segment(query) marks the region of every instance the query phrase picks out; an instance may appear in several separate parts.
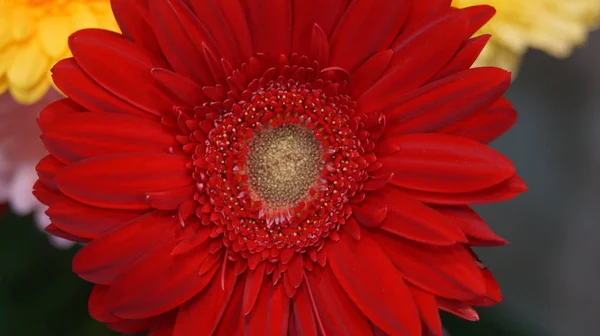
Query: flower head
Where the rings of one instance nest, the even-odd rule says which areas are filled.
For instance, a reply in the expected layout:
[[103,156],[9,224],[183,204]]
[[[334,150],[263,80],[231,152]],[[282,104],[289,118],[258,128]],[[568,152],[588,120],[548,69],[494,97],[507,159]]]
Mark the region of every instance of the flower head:
[[89,303],[92,316],[120,332],[151,331],[151,335],[235,335],[252,330],[252,334],[343,335],[442,335],[438,308],[472,320],[478,318],[471,306],[490,305],[502,300],[495,280],[469,248],[476,245],[500,245],[506,242],[494,234],[468,205],[506,200],[526,189],[509,160],[485,145],[513,125],[517,114],[502,96],[511,82],[509,72],[495,68],[470,69],[487,38],[469,38],[494,12],[487,6],[456,10],[445,1],[304,0],[300,1],[203,1],[161,0],[154,3],[113,1],[113,10],[124,35],[91,28],[74,33],[69,42],[74,57],[59,62],[52,70],[56,85],[70,97],[47,106],[39,118],[43,141],[51,154],[38,164],[37,197],[49,206],[50,232],[88,243],[75,257],[73,268],[81,277],[96,284]]
[[497,14],[480,30],[480,34],[491,34],[492,38],[476,63],[476,65],[491,65],[514,71],[518,68],[521,58],[529,48],[540,49],[555,57],[564,58],[570,55],[574,47],[580,46],[586,41],[589,30],[597,27],[600,16],[600,0],[530,0],[526,1],[518,0],[453,0],[451,5],[461,8],[482,4],[489,4],[495,7]]
[[71,56],[66,42],[69,35],[79,29],[91,27],[99,27],[116,30],[117,26],[110,9],[110,4],[108,0],[71,1],[64,0],[0,0],[0,95],[8,89],[13,97],[21,103],[30,104],[42,98],[47,91],[51,83],[49,72],[50,68],[59,60]]

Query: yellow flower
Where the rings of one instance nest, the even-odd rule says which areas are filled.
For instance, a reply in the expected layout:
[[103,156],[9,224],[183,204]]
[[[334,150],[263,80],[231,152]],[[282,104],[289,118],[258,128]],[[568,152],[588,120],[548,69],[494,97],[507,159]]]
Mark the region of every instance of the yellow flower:
[[67,46],[67,39],[70,34],[79,29],[97,27],[114,30],[118,29],[112,14],[109,0],[0,0],[0,95],[8,89],[14,99],[21,103],[30,104],[35,102],[44,96],[51,84],[50,69],[58,60],[71,56]]
[[481,29],[480,34],[493,34],[490,42],[479,57],[476,65],[490,65],[497,66],[513,71],[517,69],[521,58],[528,48],[534,48],[542,50],[555,57],[564,58],[570,55],[574,47],[582,45],[587,39],[588,31],[596,27],[600,14],[600,0],[453,0],[453,6],[460,8],[483,4],[488,4],[495,7],[497,11],[496,15]]

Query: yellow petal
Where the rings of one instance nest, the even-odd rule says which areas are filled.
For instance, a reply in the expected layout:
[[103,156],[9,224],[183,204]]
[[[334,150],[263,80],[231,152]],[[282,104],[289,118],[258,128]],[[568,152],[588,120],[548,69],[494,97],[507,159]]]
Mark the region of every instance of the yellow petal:
[[11,46],[6,48],[0,51],[0,77],[5,75],[6,72],[12,65],[18,50],[19,50],[19,46],[17,45],[13,45]]
[[38,40],[33,40],[19,49],[12,64],[7,71],[7,76],[11,86],[16,86],[22,89],[29,89],[41,80],[49,66],[49,59],[42,51],[40,44]]
[[10,28],[10,24],[11,22],[9,12],[5,12],[7,9],[5,5],[0,5],[0,50],[9,44],[13,40]]
[[42,98],[48,90],[50,86],[50,82],[47,80],[43,80],[31,88],[27,89],[23,89],[13,86],[10,87],[10,92],[12,96],[18,103],[25,104],[32,104]]
[[31,13],[26,10],[26,7],[17,7],[12,9],[12,25],[11,29],[13,38],[17,41],[21,42],[27,39],[34,33],[36,28],[35,21],[31,15]]
[[100,27],[96,17],[89,7],[82,4],[74,3],[69,8],[71,13],[72,23],[72,31],[75,31],[86,28],[98,28]]
[[51,57],[54,58],[62,55],[67,48],[68,36],[70,35],[71,23],[69,17],[58,16],[56,17],[43,17],[39,23],[39,36],[42,47],[46,54]]

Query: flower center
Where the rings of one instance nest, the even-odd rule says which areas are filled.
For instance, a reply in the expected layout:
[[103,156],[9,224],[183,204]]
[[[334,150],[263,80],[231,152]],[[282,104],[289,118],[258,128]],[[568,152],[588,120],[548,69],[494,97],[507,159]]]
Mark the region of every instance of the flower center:
[[322,168],[323,149],[321,143],[317,140],[312,131],[297,124],[287,124],[272,128],[267,128],[255,134],[248,144],[248,152],[246,166],[250,187],[254,198],[261,201],[266,209],[271,210],[275,209],[280,210],[294,207],[297,203],[306,198],[309,190],[316,182]]

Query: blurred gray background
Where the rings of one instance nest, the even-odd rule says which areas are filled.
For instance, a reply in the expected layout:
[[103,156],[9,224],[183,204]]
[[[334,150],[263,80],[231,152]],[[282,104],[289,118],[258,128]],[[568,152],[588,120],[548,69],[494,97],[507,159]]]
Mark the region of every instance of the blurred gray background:
[[594,32],[585,47],[578,49],[569,60],[558,60],[534,50],[528,54],[508,95],[520,114],[520,119],[511,131],[495,142],[494,146],[515,161],[517,169],[528,184],[530,191],[513,200],[500,204],[479,207],[480,212],[494,230],[510,242],[508,246],[478,251],[483,260],[492,270],[502,286],[505,300],[501,310],[545,335],[558,336],[585,335],[600,335],[600,198],[600,58],[600,32]]

